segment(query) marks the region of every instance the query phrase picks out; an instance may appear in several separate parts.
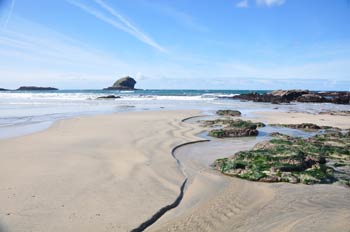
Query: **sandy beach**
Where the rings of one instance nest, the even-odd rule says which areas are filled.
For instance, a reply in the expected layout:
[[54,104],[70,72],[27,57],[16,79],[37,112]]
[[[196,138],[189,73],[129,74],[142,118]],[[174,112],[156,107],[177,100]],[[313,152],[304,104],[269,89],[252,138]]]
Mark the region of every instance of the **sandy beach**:
[[350,232],[350,33],[349,20],[350,0],[329,1],[257,0],[200,1],[128,0],[48,0],[36,1],[0,0],[0,232],[307,232]]
[[[225,176],[209,168],[209,156],[200,157],[199,143],[191,150],[191,145],[180,148],[174,153],[181,163],[180,168],[171,153],[174,147],[183,143],[200,140],[196,135],[203,130],[199,125],[182,122],[184,118],[199,115],[199,111],[149,111],[76,118],[57,122],[47,130],[30,135],[0,141],[1,154],[0,173],[0,231],[129,231],[139,226],[161,208],[173,202],[179,194],[181,183],[188,177],[183,200],[178,207],[168,212],[146,231],[347,231],[350,226],[350,192],[348,188],[336,184],[310,186],[299,184],[295,185],[282,183],[274,184],[252,182]],[[347,117],[275,112],[256,113],[256,119],[269,123],[297,123],[310,121],[343,128],[350,128],[350,121]],[[253,138],[232,143],[232,150],[227,151],[217,150],[214,157],[228,156],[239,150],[248,149],[256,143]],[[211,152],[215,154],[215,146]]]
[[[218,174],[202,167],[199,172],[192,178],[196,179],[193,185],[189,185],[187,191],[191,193],[185,197],[182,208],[183,213],[173,218],[166,216],[148,231],[250,231],[347,231],[350,227],[350,193],[349,188],[335,184],[329,185],[315,185],[311,186],[299,184],[295,185],[282,183],[275,184],[252,182]],[[307,122],[342,128],[350,128],[350,123],[349,117],[343,116],[324,115],[301,113],[275,112],[257,112],[252,119],[266,123],[300,123]],[[257,141],[249,139],[243,143],[238,143],[232,150],[232,155],[238,150],[246,150],[253,146]],[[212,195],[203,195],[203,185],[216,190]],[[219,175],[221,180],[217,180],[215,185],[208,176],[213,179]],[[202,198],[201,203],[189,204],[195,199]],[[227,156],[228,152],[220,151],[223,156]],[[180,205],[177,210],[182,210]],[[216,184],[221,182],[221,186]],[[188,207],[184,207],[187,203]]]
[[194,111],[169,111],[163,112],[123,113],[112,115],[76,118],[57,122],[52,127],[45,131],[22,137],[0,141],[1,154],[0,171],[0,231],[129,231],[145,221],[160,208],[167,204],[172,203],[179,193],[179,187],[185,178],[177,165],[176,161],[171,155],[171,150],[174,146],[197,139],[193,134],[198,132],[195,128],[189,125],[183,126],[180,119],[199,113]]

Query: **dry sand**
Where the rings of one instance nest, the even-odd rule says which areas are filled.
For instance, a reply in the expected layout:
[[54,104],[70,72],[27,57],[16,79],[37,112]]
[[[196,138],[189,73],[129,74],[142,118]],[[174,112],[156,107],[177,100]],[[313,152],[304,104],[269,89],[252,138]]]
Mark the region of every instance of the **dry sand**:
[[[58,122],[48,130],[28,136],[0,141],[1,154],[0,171],[0,231],[129,231],[147,219],[160,208],[172,202],[177,196],[184,176],[171,155],[171,150],[175,145],[199,139],[194,135],[202,129],[195,125],[181,122],[182,118],[192,116],[199,113],[194,111],[161,111],[156,112],[126,113],[106,116],[84,117]],[[156,223],[147,230],[150,231],[350,231],[350,189],[335,184],[308,186],[282,183],[276,184],[257,183],[224,176],[210,169],[207,162],[192,156],[184,146],[176,152],[189,179],[184,198],[179,207],[166,214]],[[257,120],[272,123],[289,123],[310,122],[350,129],[350,120],[346,117],[302,114],[272,112],[274,113],[259,113]],[[236,149],[246,148],[253,145],[255,141],[251,140],[237,145]],[[231,150],[222,155],[230,155]]]

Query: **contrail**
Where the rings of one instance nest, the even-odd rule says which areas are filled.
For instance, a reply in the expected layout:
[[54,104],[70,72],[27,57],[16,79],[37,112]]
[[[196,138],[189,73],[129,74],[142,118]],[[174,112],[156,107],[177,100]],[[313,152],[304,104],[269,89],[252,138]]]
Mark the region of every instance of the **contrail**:
[[148,45],[162,52],[166,52],[166,50],[158,44],[155,41],[145,34],[125,18],[115,10],[111,7],[109,6],[101,0],[95,0],[96,3],[110,14],[115,17],[118,21],[112,19],[108,17],[102,13],[85,5],[74,0],[67,0],[67,2],[94,16],[99,19],[109,24],[130,34],[139,40]]
[[117,12],[111,7],[101,0],[96,0],[94,1],[104,9],[117,18],[135,33],[132,33],[139,39],[144,42],[154,47],[163,52],[165,52],[164,48],[163,48],[146,35],[136,27],[130,22]]
[[7,28],[7,25],[11,17],[14,10],[15,2],[15,0],[12,0],[9,12],[6,19],[4,23],[4,26],[2,27]]

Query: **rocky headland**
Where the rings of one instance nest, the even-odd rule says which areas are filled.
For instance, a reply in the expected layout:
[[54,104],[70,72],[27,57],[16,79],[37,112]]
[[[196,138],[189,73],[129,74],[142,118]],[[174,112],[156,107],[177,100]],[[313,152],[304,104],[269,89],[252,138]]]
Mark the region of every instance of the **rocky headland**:
[[342,91],[322,92],[318,92],[306,90],[276,90],[268,93],[260,94],[255,92],[246,94],[241,94],[230,98],[250,101],[259,102],[270,102],[275,104],[295,102],[312,103],[323,103],[346,104],[350,104],[350,92]]
[[132,78],[128,76],[117,80],[112,86],[102,89],[105,90],[135,90],[134,86],[135,88],[136,81]]
[[0,88],[0,91],[10,91],[8,89]]

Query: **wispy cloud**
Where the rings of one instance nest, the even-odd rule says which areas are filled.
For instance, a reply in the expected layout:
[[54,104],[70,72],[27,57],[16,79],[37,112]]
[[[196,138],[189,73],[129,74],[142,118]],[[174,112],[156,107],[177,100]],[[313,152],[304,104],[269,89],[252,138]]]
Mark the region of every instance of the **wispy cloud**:
[[236,7],[241,8],[248,8],[249,6],[248,0],[241,0],[243,1],[239,1],[236,5]]
[[119,60],[116,56],[104,51],[102,51],[87,45],[80,41],[75,40],[63,34],[38,24],[17,17],[13,17],[7,28],[0,29],[0,73],[1,85],[5,85],[9,87],[16,87],[18,83],[25,84],[32,84],[45,83],[53,85],[65,85],[69,88],[73,88],[85,84],[83,83],[78,83],[76,77],[83,77],[88,79],[97,86],[102,86],[114,80],[117,76],[132,73],[132,68],[124,61]]
[[259,6],[265,6],[270,7],[283,5],[285,2],[285,0],[256,0],[256,4]]
[[108,17],[103,13],[95,9],[74,0],[67,0],[67,2],[79,8],[89,14],[94,16],[98,19],[106,23],[107,23],[116,28],[124,31],[128,33],[144,43],[156,49],[161,52],[166,52],[166,49],[161,46],[150,37],[144,33],[132,23],[110,6],[101,0],[94,0],[98,5],[110,14],[113,18]]

